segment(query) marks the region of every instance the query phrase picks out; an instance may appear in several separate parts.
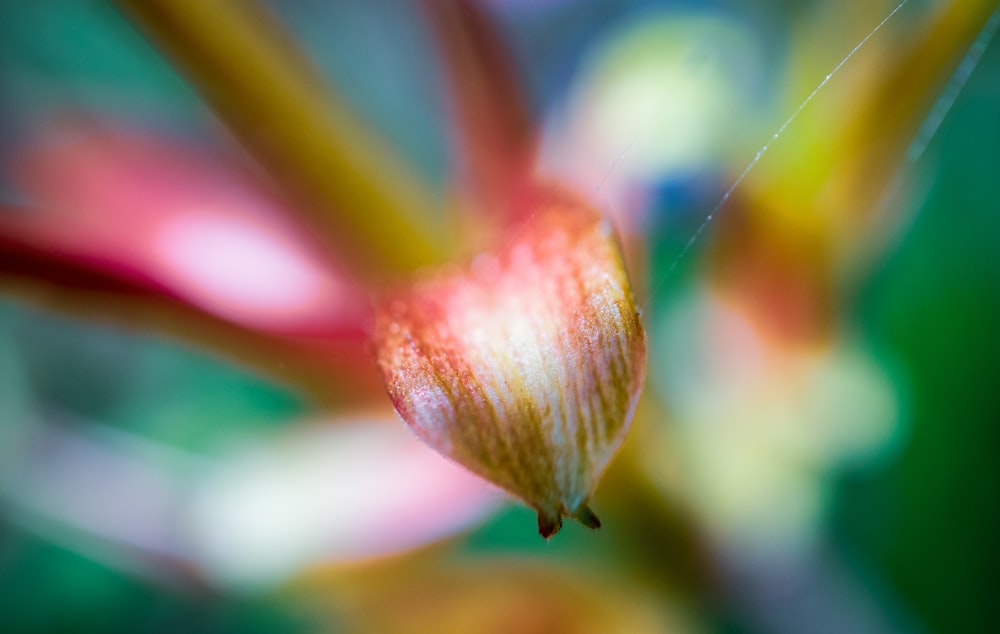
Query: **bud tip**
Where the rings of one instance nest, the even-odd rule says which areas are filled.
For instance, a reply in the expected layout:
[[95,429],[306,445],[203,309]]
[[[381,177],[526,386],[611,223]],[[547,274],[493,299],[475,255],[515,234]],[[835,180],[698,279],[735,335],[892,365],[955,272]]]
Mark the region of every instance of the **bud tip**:
[[540,536],[547,540],[556,534],[562,528],[562,520],[560,516],[553,516],[540,512],[538,514],[538,531]]
[[574,515],[575,519],[588,528],[595,530],[601,528],[601,523],[599,519],[588,505],[584,504],[577,511]]

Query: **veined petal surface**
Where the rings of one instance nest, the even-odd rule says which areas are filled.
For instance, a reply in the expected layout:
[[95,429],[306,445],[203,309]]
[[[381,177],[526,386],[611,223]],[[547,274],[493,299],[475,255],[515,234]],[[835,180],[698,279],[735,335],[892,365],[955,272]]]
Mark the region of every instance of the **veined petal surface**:
[[453,460],[524,500],[539,513],[539,532],[547,538],[559,530],[563,516],[572,516],[594,529],[600,524],[587,503],[599,479],[626,435],[644,377],[646,340],[624,266],[610,224],[576,197],[552,187],[539,189],[530,199],[530,219],[512,230],[499,252],[479,255],[467,269],[438,271],[386,299],[377,312],[374,338],[378,362],[396,410],[421,439]]

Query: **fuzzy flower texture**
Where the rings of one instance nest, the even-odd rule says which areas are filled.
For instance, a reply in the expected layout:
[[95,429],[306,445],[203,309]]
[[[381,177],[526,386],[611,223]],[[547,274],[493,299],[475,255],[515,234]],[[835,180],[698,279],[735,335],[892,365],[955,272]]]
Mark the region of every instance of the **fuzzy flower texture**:
[[414,432],[433,448],[520,498],[538,511],[538,531],[545,538],[555,535],[567,515],[594,529],[601,524],[587,503],[599,479],[627,433],[643,381],[646,349],[645,335],[610,223],[571,195],[550,187],[534,197],[530,219],[516,227],[499,253],[479,255],[465,271],[451,270],[437,273],[388,298],[377,312],[375,338],[379,365],[395,407]]
[[[1000,0],[917,3],[820,3],[796,18],[787,72],[768,79],[758,65],[769,49],[741,19],[677,15],[673,6],[608,28],[607,42],[587,53],[560,115],[534,111],[491,4],[473,0],[429,0],[413,3],[432,48],[418,61],[439,71],[450,170],[444,195],[424,180],[321,74],[286,28],[295,18],[269,3],[117,0],[108,25],[123,22],[122,51],[141,43],[152,63],[168,63],[204,101],[183,138],[153,113],[138,127],[84,107],[23,108],[24,130],[0,171],[19,202],[0,202],[0,290],[50,308],[166,333],[217,352],[303,396],[329,429],[304,421],[305,434],[318,434],[317,452],[287,460],[282,442],[262,440],[265,467],[244,467],[237,442],[212,474],[198,466],[178,477],[170,461],[100,432],[98,441],[68,429],[25,432],[23,446],[56,446],[44,460],[8,441],[0,449],[21,460],[8,492],[31,521],[43,507],[59,527],[75,526],[87,548],[96,533],[131,553],[137,544],[217,579],[274,583],[310,562],[386,555],[453,534],[494,508],[495,497],[480,477],[534,508],[542,537],[554,536],[568,516],[593,529],[601,525],[590,505],[600,480],[626,439],[646,376],[647,339],[615,229],[638,279],[664,283],[662,246],[676,240],[704,254],[675,292],[637,291],[651,305],[649,407],[616,493],[626,492],[621,518],[658,526],[643,533],[668,541],[667,529],[717,540],[703,553],[807,553],[817,539],[834,471],[892,437],[897,409],[891,382],[855,340],[848,314],[867,266],[893,239],[889,203],[906,193],[914,139],[926,143],[942,92],[967,75],[1000,21]],[[163,480],[164,486],[130,489],[142,508],[165,510],[137,523],[137,503],[99,504],[116,485]],[[691,201],[659,201],[658,191],[690,179]],[[739,184],[720,196],[726,207],[710,225],[703,212],[719,199],[708,184]],[[688,574],[649,549],[651,571]],[[62,94],[32,85],[11,95]],[[457,468],[408,436],[389,401],[411,432]],[[754,94],[776,93],[774,114]],[[172,518],[196,498],[191,518]],[[688,568],[713,568],[697,554]],[[598,205],[592,186],[598,182],[607,205]],[[126,476],[104,464],[136,466]],[[828,39],[857,45],[831,51]],[[891,17],[909,6],[910,21]]]

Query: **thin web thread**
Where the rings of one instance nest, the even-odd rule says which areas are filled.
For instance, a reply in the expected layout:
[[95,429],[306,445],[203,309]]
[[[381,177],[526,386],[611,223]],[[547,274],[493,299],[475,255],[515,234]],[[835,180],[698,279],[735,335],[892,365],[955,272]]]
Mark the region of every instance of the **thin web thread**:
[[[605,186],[609,181],[612,175],[626,156],[631,152],[638,139],[638,133],[634,133],[632,137],[626,145],[607,169],[600,181],[594,190],[593,195],[593,200],[597,201],[601,201],[602,192]],[[603,208],[611,208],[614,202],[610,200],[604,200]]]
[[957,68],[949,83],[934,105],[907,151],[906,158],[906,168],[912,167],[924,153],[953,106],[986,52],[1000,27],[1000,9],[997,9],[990,17]]
[[599,196],[603,188],[609,180],[612,174],[627,154],[630,153],[637,140],[637,135],[634,135],[633,137],[608,168],[595,190],[595,197]]
[[935,102],[907,150],[902,166],[898,169],[876,212],[874,223],[877,229],[881,231],[887,209],[894,203],[899,195],[904,183],[932,141],[991,44],[1000,28],[1000,8],[991,14],[939,97]]
[[[855,45],[798,106],[763,146],[756,153],[754,157],[737,177],[687,241],[668,269],[652,287],[646,301],[647,305],[677,268],[696,243],[717,214],[773,144],[798,117],[801,113],[830,81],[878,31],[909,3],[909,0],[901,0],[870,32]],[[615,165],[622,159],[620,155]]]

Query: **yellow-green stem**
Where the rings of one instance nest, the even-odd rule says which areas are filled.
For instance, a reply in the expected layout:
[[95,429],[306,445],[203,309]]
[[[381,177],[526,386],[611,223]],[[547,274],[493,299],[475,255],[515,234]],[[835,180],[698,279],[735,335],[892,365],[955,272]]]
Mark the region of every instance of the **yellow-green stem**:
[[346,108],[325,91],[318,76],[277,25],[256,3],[248,0],[213,0],[205,3],[182,0],[116,0],[123,10],[155,42],[212,106],[219,117],[252,154],[288,192],[315,229],[365,277],[397,274],[436,262],[446,256],[445,224],[435,213],[433,196]]

